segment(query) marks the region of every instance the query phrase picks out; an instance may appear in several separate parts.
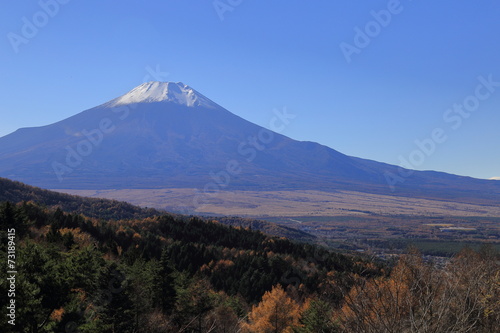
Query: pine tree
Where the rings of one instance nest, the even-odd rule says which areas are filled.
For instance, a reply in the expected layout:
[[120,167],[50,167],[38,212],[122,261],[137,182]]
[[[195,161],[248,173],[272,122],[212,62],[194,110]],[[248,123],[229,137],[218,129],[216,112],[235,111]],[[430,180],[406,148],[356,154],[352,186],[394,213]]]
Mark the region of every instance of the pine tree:
[[173,278],[174,270],[173,265],[167,251],[167,248],[164,248],[161,255],[158,272],[157,273],[155,284],[158,291],[155,303],[157,303],[163,312],[163,313],[168,314],[171,312],[174,306],[176,297],[176,293],[174,283],[174,276]]
[[307,302],[306,308],[303,312],[300,321],[300,322],[303,325],[295,330],[296,333],[332,333],[339,332],[339,325],[334,322],[333,319],[332,309],[330,305],[326,302],[318,299],[314,299]]

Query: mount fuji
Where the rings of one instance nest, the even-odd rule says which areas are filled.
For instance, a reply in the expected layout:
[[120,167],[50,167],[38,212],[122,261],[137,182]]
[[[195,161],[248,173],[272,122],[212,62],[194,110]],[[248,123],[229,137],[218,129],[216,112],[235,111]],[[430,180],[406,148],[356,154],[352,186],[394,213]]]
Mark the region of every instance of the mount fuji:
[[[248,191],[285,190],[317,190],[331,192],[342,190],[420,198],[494,204],[500,203],[500,182],[470,178],[432,171],[410,171],[391,165],[349,156],[318,143],[297,141],[247,121],[225,109],[192,88],[180,82],[149,82],[140,85],[122,96],[66,119],[47,126],[20,129],[0,139],[0,176],[45,188],[81,190],[193,188],[212,190],[241,190]],[[286,121],[287,114],[283,114],[277,121]]]

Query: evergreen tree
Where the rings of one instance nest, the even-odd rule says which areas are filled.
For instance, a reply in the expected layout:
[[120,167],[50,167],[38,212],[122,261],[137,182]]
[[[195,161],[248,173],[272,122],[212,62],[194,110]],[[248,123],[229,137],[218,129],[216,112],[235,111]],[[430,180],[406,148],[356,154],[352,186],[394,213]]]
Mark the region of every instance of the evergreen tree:
[[156,277],[155,282],[157,293],[156,292],[155,302],[165,314],[170,314],[175,304],[176,294],[175,287],[174,270],[173,265],[171,261],[166,247],[162,252],[158,268],[156,273]]
[[66,261],[54,250],[48,250],[36,244],[29,242],[24,246],[18,248],[18,272],[16,284],[16,300],[18,312],[18,316],[17,321],[26,328],[28,332],[41,332],[48,331],[55,324],[49,319],[54,310],[61,308],[69,299],[70,291],[70,286],[68,282],[69,273]]
[[295,329],[295,333],[331,333],[340,332],[339,325],[334,322],[333,317],[332,309],[331,305],[324,301],[318,299],[314,299],[309,301],[300,319],[300,323],[302,326]]

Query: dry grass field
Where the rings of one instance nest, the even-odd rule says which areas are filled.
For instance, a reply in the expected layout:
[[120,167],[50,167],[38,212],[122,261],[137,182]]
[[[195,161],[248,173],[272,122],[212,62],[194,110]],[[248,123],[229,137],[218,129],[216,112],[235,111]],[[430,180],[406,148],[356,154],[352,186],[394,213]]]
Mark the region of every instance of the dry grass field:
[[428,253],[447,253],[457,251],[465,244],[473,245],[485,242],[500,244],[500,207],[491,205],[467,204],[454,202],[371,194],[351,191],[324,192],[320,191],[224,191],[207,194],[201,194],[192,189],[175,188],[177,189],[140,189],[91,191],[87,190],[59,190],[57,191],[83,196],[122,200],[144,207],[151,207],[186,214],[211,215],[209,214],[258,218],[304,231],[335,247],[368,250],[387,254],[394,246],[393,241],[398,242],[395,247],[403,248],[408,244],[414,244]]
[[204,214],[232,215],[258,217],[267,217],[280,216],[284,217],[303,216],[324,216],[375,215],[436,216],[455,216],[500,217],[500,206],[470,204],[393,196],[372,194],[350,191],[325,192],[318,191],[224,191],[209,193],[197,193],[194,189],[175,188],[171,189],[133,189],[111,190],[55,190],[61,192],[90,197],[96,197],[126,201],[144,207],[151,207],[175,212]]

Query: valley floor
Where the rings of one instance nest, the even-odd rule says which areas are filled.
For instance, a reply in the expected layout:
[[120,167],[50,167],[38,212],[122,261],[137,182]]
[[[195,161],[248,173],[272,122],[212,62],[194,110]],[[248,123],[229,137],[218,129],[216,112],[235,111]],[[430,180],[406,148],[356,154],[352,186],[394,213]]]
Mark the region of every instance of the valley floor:
[[209,193],[200,192],[195,189],[183,188],[170,188],[168,189],[130,189],[108,190],[78,190],[58,189],[54,191],[89,197],[96,197],[124,201],[144,207],[149,207],[182,213],[249,216],[253,217],[298,216],[311,216],[384,215],[426,216],[433,217],[445,216],[476,217],[500,217],[500,206],[472,204],[448,201],[442,201],[373,194],[350,191],[325,192],[321,191],[217,191]]
[[495,206],[371,194],[349,191],[326,192],[318,191],[223,191],[206,194],[199,194],[193,189],[128,189],[124,190],[56,190],[75,195],[121,200],[144,207],[151,207],[184,214],[238,216],[257,218],[301,230],[317,237],[332,247],[369,252],[374,254],[401,253],[410,245],[417,246],[423,253],[435,255],[450,255],[459,251],[465,245],[474,247],[484,242],[495,243],[500,249],[500,207]]

